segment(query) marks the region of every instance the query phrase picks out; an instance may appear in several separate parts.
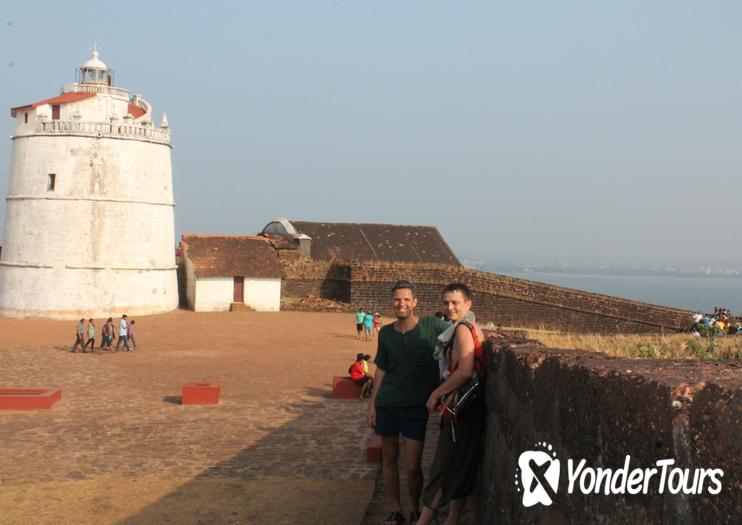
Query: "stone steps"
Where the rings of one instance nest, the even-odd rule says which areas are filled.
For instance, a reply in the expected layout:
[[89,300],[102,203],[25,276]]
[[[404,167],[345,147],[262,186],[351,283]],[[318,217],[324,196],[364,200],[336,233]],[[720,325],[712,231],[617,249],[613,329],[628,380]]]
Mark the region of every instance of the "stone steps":
[[254,311],[254,309],[248,305],[245,304],[240,302],[233,302],[230,306],[230,311]]

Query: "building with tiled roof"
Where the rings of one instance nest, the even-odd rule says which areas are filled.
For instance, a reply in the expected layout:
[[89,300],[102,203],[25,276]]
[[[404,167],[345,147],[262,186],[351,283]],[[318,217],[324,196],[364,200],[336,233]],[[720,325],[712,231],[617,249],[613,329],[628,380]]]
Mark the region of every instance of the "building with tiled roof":
[[277,252],[268,238],[260,236],[219,235],[189,235],[182,236],[180,251],[185,281],[185,292],[189,308],[198,311],[208,311],[229,310],[243,304],[259,311],[278,311],[280,307],[281,283],[281,273]]
[[286,219],[278,219],[266,224],[261,234],[276,239],[293,239],[296,249],[316,260],[347,262],[355,261],[362,262],[375,261],[442,264],[454,266],[462,266],[460,262],[443,238],[435,226],[394,225],[388,224],[311,222],[307,221],[290,221]]

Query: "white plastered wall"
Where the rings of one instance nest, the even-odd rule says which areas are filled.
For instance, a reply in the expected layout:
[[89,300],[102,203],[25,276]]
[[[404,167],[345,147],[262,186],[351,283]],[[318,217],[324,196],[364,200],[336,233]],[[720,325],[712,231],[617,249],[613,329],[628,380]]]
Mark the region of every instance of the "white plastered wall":
[[280,311],[281,278],[250,278],[246,277],[244,280],[244,303],[251,307],[257,311]]
[[232,277],[224,278],[197,278],[195,285],[195,298],[193,307],[195,311],[224,311],[229,309],[234,297],[234,281]]
[[[169,146],[145,141],[74,136],[33,136],[17,137],[13,142],[10,184],[7,203],[2,260],[0,264],[0,316],[74,318],[125,309],[134,316],[177,309],[178,298],[174,248],[174,210]],[[49,173],[56,174],[55,191],[46,190]]]

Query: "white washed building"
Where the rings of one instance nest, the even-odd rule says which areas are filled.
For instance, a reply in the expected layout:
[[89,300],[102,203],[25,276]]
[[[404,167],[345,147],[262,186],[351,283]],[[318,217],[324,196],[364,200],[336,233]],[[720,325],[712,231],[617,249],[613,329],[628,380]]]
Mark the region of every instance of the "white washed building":
[[95,53],[78,71],[76,82],[64,86],[59,96],[10,109],[17,122],[13,140],[2,254],[0,261],[0,315],[19,317],[74,318],[127,314],[138,315],[168,311],[178,307],[178,296],[174,248],[174,208],[172,183],[170,130],[165,115],[159,127],[153,126],[151,106],[141,97],[113,85],[113,73]]
[[269,239],[259,236],[217,235],[183,235],[181,245],[183,272],[185,279],[185,293],[189,307],[196,311],[224,311],[246,305],[257,311],[279,311],[281,294],[281,273],[277,253]]

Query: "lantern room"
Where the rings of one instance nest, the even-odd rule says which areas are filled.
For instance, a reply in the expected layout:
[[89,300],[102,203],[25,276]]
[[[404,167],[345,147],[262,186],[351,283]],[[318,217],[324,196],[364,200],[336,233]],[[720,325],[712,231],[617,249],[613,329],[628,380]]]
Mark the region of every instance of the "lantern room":
[[96,85],[113,86],[113,70],[109,69],[98,57],[98,51],[94,48],[90,59],[85,62],[82,67],[77,69],[76,78],[76,82],[80,84],[91,85]]

